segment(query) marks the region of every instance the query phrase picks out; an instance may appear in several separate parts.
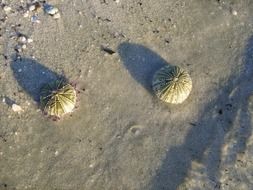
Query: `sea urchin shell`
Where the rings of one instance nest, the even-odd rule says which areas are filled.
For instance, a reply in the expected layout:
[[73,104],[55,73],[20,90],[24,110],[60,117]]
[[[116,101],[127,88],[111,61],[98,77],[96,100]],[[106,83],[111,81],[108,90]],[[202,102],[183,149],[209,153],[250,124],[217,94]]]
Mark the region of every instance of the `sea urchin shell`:
[[168,103],[177,104],[179,104],[183,102],[189,95],[191,91],[192,87],[192,81],[188,73],[179,67],[177,66],[172,66],[169,65],[165,66],[160,69],[154,74],[152,83],[153,89],[156,95],[162,100]]
[[58,80],[54,82],[44,85],[41,90],[41,94],[40,98],[41,106],[43,111],[50,116],[56,117],[59,118],[63,116],[64,114],[72,112],[75,106],[76,102],[76,92],[74,88],[74,87],[69,84],[64,83],[63,81]]

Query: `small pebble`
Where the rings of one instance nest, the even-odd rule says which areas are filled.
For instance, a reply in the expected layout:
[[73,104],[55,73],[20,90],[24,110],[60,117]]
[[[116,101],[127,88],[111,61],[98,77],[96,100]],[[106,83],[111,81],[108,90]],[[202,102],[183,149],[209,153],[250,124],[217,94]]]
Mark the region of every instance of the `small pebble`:
[[7,6],[3,6],[5,7],[3,8],[6,13],[12,12],[10,11],[12,10],[11,7]]
[[40,21],[38,17],[34,15],[31,17],[31,22],[36,23],[40,23]]
[[90,164],[89,167],[92,168],[95,166],[92,164]]
[[24,44],[20,47],[22,47],[22,49],[26,49],[27,48],[26,44]]
[[28,11],[24,13],[23,17],[27,18],[28,16],[29,18],[29,11]]
[[3,103],[6,103],[6,99],[4,97],[2,100]]
[[[31,11],[37,11],[41,8],[41,4],[38,2],[36,2],[30,6],[29,9]],[[30,7],[31,7],[31,8],[30,9]]]
[[122,136],[118,134],[119,135],[116,135],[117,140],[118,139],[121,139],[122,137]]
[[16,104],[14,104],[12,105],[12,109],[14,112],[18,112],[19,113],[23,111],[22,107]]
[[20,53],[21,51],[22,53],[22,49],[21,45],[17,45],[15,48],[16,51]]
[[19,74],[21,71],[22,73],[22,69],[18,69]]
[[54,15],[59,12],[59,9],[55,7],[51,6],[53,5],[45,4],[44,6],[44,10],[47,14],[52,15]]
[[140,133],[140,129],[138,128],[132,128],[131,131],[134,135],[139,135]]
[[33,11],[37,8],[36,7],[35,5],[31,5],[30,7],[29,5],[29,11]]
[[29,38],[27,40],[28,43],[32,43],[33,41],[33,39]]
[[56,156],[60,153],[58,151],[55,151],[55,156]]
[[233,9],[232,14],[235,16],[239,15],[238,14],[238,12],[234,10]]
[[25,36],[21,35],[18,39],[19,42],[26,43],[27,42],[27,38]]
[[59,19],[61,16],[59,12],[53,15],[54,20],[55,19]]
[[131,126],[130,130],[132,134],[136,136],[140,135],[141,131],[143,127],[142,125],[134,125],[132,126]]

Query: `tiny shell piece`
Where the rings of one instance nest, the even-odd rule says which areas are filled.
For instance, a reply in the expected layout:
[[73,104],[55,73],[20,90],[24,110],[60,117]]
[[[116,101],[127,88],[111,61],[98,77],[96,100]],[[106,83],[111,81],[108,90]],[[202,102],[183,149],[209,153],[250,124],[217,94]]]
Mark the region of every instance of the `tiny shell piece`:
[[41,105],[43,111],[50,116],[56,117],[59,118],[63,116],[64,114],[72,112],[75,106],[76,102],[76,92],[74,88],[74,87],[69,84],[65,84],[64,82],[58,80],[54,82],[44,85],[41,90],[41,95],[40,99]]
[[168,65],[168,66],[163,67],[154,74],[152,85],[155,93],[160,99],[168,103],[177,104],[179,104],[186,100],[190,93],[192,88],[192,81],[188,73],[179,67],[177,66],[172,66]]
[[32,38],[28,38],[27,41],[28,43],[32,43],[33,41],[33,39]]
[[36,8],[36,6],[34,5],[30,5],[29,7],[29,11],[34,11]]
[[57,12],[57,13],[53,15],[54,20],[55,19],[59,19],[61,16],[59,12]]
[[38,17],[39,16],[33,15],[31,18],[31,22],[36,23],[40,23],[40,21]]
[[6,13],[8,13],[12,11],[12,8],[8,6],[4,6],[4,8],[3,8]]
[[38,11],[41,7],[40,3],[38,2],[34,2],[36,3],[31,4],[28,9],[30,10],[28,11]]
[[19,113],[23,111],[22,107],[16,104],[12,104],[12,109],[14,112],[18,112]]
[[29,15],[29,11],[28,11],[24,13],[23,17],[27,18]]
[[59,9],[51,5],[47,4],[45,4],[44,7],[45,12],[50,15],[54,15],[59,12]]
[[22,35],[18,37],[18,41],[22,43],[26,43],[27,42],[27,38],[24,36]]

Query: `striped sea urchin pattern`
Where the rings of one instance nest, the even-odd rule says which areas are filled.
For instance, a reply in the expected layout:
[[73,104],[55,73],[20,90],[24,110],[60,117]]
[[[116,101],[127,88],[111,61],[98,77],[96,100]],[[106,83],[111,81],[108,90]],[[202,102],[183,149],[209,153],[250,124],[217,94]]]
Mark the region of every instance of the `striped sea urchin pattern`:
[[69,84],[64,84],[64,83],[60,81],[55,81],[57,82],[47,84],[42,87],[41,92],[41,97],[40,99],[42,108],[44,112],[50,116],[58,117],[59,118],[63,116],[64,114],[72,112],[75,106],[76,102],[76,92],[74,88],[74,87]]
[[163,67],[154,74],[152,85],[155,93],[160,99],[168,103],[177,104],[179,104],[183,102],[189,95],[191,91],[192,87],[192,81],[189,74],[178,66],[172,66],[168,65],[164,67]]

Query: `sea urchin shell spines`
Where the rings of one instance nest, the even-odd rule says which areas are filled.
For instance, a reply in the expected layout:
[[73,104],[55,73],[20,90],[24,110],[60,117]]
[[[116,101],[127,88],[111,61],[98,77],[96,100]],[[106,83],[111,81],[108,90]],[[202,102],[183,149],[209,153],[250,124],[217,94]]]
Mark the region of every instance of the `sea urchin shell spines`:
[[188,73],[179,67],[175,66],[169,66],[169,65],[162,68],[156,72],[153,78],[153,83],[152,83],[154,91],[159,98],[164,101],[170,103],[178,104],[183,102],[189,95],[192,88],[192,82],[190,77]]
[[76,92],[74,88],[74,87],[69,84],[67,84],[62,81],[58,81],[44,85],[42,89],[41,90],[41,99],[40,97],[42,110],[46,113],[51,116],[54,116],[59,118],[65,114],[68,113],[72,112],[75,107],[76,101]]

